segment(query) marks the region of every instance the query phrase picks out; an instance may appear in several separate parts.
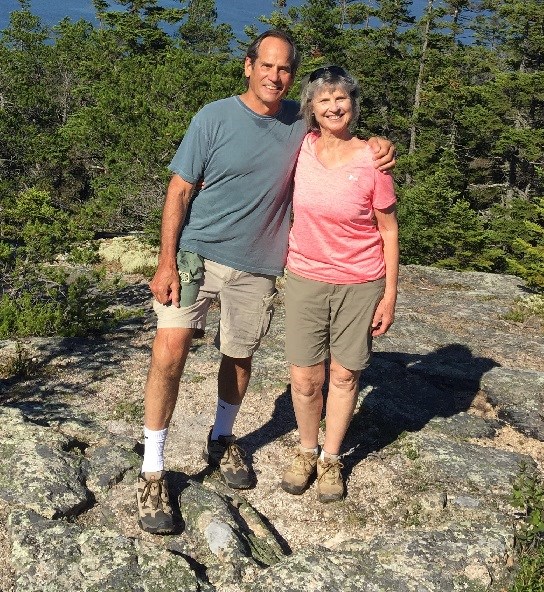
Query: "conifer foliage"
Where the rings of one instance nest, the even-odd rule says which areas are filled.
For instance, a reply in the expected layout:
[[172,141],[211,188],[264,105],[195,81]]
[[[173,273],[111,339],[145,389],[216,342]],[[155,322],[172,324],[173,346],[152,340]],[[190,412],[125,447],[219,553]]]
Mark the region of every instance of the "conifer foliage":
[[[544,289],[544,71],[544,4],[539,0],[427,0],[417,19],[410,1],[401,0],[308,0],[298,7],[285,0],[270,0],[270,14],[261,17],[259,27],[246,27],[247,38],[235,39],[230,25],[218,23],[215,0],[180,0],[178,8],[160,0],[93,0],[98,24],[65,19],[50,30],[32,12],[30,0],[19,0],[20,8],[11,14],[9,26],[0,33],[0,256],[3,295],[10,294],[10,274],[23,262],[46,261],[101,232],[154,229],[168,176],[166,166],[195,112],[208,101],[240,92],[244,86],[239,51],[265,26],[283,27],[292,34],[303,53],[300,77],[319,65],[337,63],[348,68],[360,81],[362,108],[357,130],[361,136],[385,135],[396,143],[399,156],[395,176],[399,201],[403,262],[518,274],[536,289]],[[291,94],[297,97],[298,79]]]

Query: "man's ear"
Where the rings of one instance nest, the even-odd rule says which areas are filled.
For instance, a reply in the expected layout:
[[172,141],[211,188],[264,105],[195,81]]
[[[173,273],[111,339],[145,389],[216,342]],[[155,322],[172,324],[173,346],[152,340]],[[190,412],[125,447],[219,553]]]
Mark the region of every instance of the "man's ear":
[[250,57],[246,57],[245,60],[244,64],[244,68],[245,76],[248,77],[250,76],[253,66],[252,62]]

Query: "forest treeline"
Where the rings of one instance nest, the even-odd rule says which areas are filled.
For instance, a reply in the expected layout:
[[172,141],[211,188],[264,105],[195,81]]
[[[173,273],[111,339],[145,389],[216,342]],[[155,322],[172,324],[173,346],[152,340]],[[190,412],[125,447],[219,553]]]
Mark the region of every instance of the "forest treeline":
[[[0,33],[0,264],[1,268],[0,335],[48,333],[78,334],[99,325],[101,317],[87,314],[89,305],[102,312],[106,304],[91,300],[100,280],[88,273],[75,278],[46,264],[60,254],[80,264],[93,261],[93,250],[84,244],[99,233],[140,230],[156,240],[163,197],[169,174],[166,168],[195,111],[209,101],[241,92],[244,86],[241,56],[246,45],[258,33],[255,26],[246,27],[244,39],[236,39],[229,25],[217,22],[215,0],[180,0],[179,7],[163,7],[160,0],[93,0],[97,23],[65,19],[52,28],[44,26],[27,0],[19,0],[20,8],[11,14],[9,26]],[[348,68],[361,84],[362,106],[358,129],[360,136],[383,135],[396,143],[399,161],[394,174],[398,191],[402,262],[518,275],[537,291],[544,287],[544,3],[540,0],[428,0],[420,18],[411,17],[411,2],[400,0],[309,0],[298,8],[283,0],[274,1],[261,23],[289,30],[303,53],[302,66],[290,96],[297,98],[300,77],[322,64],[336,63]]]

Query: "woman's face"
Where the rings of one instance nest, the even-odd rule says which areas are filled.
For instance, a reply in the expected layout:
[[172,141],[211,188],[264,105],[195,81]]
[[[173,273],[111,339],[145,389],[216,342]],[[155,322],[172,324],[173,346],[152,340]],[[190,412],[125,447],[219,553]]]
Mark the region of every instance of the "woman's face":
[[348,92],[340,87],[334,88],[324,88],[316,94],[312,101],[312,110],[316,121],[322,131],[328,131],[335,134],[341,133],[348,128],[353,116],[352,102]]

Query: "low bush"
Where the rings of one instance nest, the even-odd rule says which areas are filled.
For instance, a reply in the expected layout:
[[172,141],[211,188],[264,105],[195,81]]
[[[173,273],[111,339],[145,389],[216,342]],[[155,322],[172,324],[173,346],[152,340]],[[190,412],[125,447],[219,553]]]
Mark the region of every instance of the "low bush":
[[103,331],[109,327],[114,317],[113,313],[107,310],[111,300],[111,296],[115,289],[115,283],[106,282],[99,272],[80,272],[70,275],[66,270],[50,267],[24,264],[18,266],[10,273],[10,277],[4,278],[3,293],[0,299],[0,338],[4,339],[9,338],[31,336],[80,336]]

